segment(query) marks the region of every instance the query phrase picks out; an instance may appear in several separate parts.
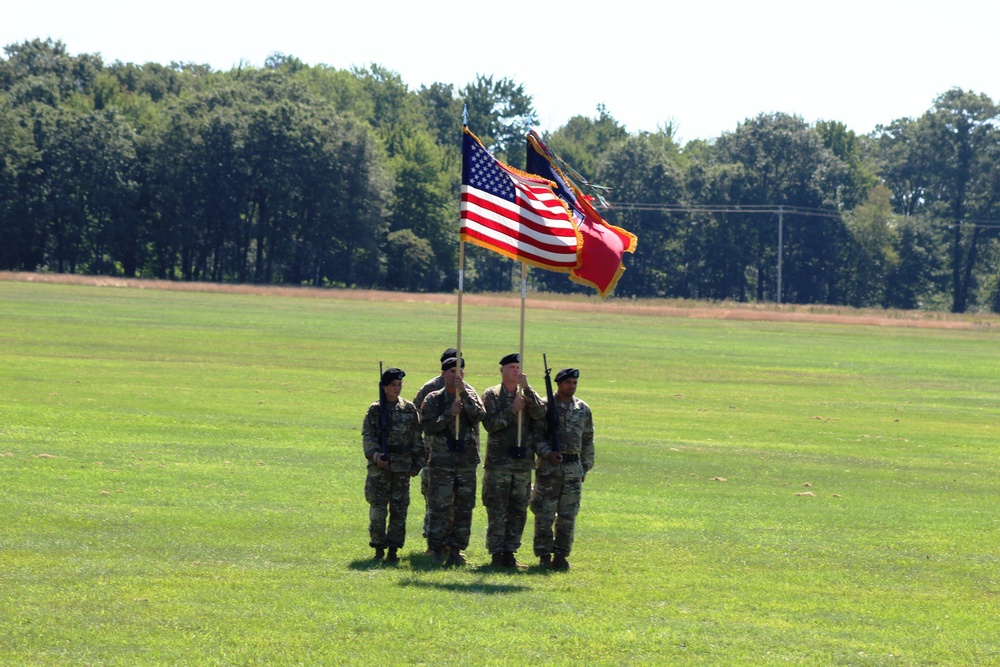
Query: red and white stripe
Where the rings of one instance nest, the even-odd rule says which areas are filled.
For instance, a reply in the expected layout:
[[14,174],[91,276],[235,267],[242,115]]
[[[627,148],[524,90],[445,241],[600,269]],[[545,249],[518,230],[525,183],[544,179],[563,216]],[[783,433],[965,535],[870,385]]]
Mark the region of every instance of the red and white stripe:
[[462,239],[541,268],[566,271],[575,268],[578,263],[578,233],[566,207],[554,193],[548,181],[527,179],[503,169],[512,180],[516,193],[516,202],[510,202],[468,185],[463,185],[461,192],[461,233]]

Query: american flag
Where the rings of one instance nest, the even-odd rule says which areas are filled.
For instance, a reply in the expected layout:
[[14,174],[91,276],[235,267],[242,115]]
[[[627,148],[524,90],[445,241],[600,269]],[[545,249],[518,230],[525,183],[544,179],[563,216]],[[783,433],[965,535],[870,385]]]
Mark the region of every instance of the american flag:
[[578,266],[579,232],[566,206],[553,192],[551,181],[522,172],[497,161],[466,127],[463,139],[463,172],[461,194],[461,239],[534,266],[555,271],[569,271]]

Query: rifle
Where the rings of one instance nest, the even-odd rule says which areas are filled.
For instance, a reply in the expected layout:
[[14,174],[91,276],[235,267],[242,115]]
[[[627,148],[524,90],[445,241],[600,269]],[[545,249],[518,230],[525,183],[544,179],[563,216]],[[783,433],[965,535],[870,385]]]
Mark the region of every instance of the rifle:
[[390,459],[389,455],[388,428],[388,407],[386,394],[381,382],[383,371],[383,366],[380,360],[379,398],[380,410],[380,452],[384,460],[388,463]]
[[552,388],[551,371],[547,364],[547,359],[545,354],[543,354],[543,364],[545,371],[545,381],[547,397],[547,408],[546,417],[548,434],[552,445],[552,451],[559,453],[560,451],[558,436],[558,415]]

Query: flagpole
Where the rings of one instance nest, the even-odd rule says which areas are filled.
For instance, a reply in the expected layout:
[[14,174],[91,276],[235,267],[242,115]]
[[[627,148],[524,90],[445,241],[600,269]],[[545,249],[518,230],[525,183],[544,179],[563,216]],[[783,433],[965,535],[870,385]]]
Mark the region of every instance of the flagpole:
[[[464,240],[461,234],[461,220],[460,222],[459,264],[458,279],[457,318],[457,338],[456,347],[457,353],[456,372],[460,377],[463,371],[462,356],[462,300],[464,288],[464,269],[465,261]],[[463,104],[462,118],[463,134],[468,125],[468,104]],[[460,437],[460,412],[455,418],[455,440]],[[463,179],[464,175],[466,156],[463,148]]]
[[[526,262],[521,262],[522,271],[521,276],[520,322],[520,339],[519,358],[522,374],[524,371],[524,354],[525,320],[526,288],[527,266]],[[521,447],[522,441],[522,430],[524,407],[522,404],[522,408],[518,413],[517,447]],[[523,396],[523,392],[519,386],[516,390],[516,395]]]
[[[457,316],[457,338],[456,351],[457,349],[456,371],[457,375],[461,378],[463,368],[462,357],[462,300],[464,288],[464,268],[465,260],[464,241],[460,236],[459,251],[458,294],[457,305],[458,309]],[[460,435],[460,412],[455,418],[455,438],[458,439]]]

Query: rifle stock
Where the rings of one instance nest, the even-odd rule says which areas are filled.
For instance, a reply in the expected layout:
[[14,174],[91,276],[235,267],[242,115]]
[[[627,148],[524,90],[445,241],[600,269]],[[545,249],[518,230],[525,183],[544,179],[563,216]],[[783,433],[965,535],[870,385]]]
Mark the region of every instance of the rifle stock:
[[547,364],[547,359],[545,354],[543,354],[543,366],[545,370],[545,380],[547,399],[547,409],[546,414],[547,430],[552,447],[553,452],[560,452],[560,448],[558,436],[558,415],[552,388],[551,369]]

